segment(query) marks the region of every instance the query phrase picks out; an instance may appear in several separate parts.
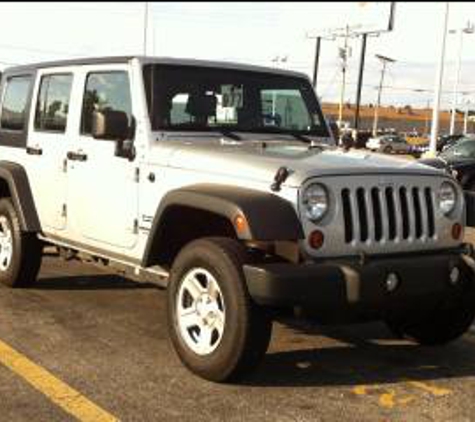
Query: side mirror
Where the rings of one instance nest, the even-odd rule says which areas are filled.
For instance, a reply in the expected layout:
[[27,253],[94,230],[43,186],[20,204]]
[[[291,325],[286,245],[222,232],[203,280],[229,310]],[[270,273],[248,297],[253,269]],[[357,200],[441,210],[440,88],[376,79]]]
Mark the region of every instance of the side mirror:
[[133,138],[135,126],[135,122],[132,117],[132,122],[129,126],[129,120],[127,115],[125,112],[114,110],[106,110],[98,111],[94,110],[92,114],[92,135],[94,139],[103,140],[111,140],[117,142],[116,152],[116,156],[127,158],[132,161],[135,157],[135,149],[133,143]]

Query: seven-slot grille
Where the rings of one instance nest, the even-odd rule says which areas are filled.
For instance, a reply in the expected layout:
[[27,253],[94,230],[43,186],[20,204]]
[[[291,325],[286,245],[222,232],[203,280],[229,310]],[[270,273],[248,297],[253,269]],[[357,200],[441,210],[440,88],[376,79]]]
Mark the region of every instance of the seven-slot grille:
[[377,185],[372,187],[359,187],[355,189],[343,188],[341,194],[343,208],[344,228],[344,234],[346,243],[399,242],[427,241],[434,238],[435,234],[434,203],[435,204],[432,187],[392,186],[381,187]]

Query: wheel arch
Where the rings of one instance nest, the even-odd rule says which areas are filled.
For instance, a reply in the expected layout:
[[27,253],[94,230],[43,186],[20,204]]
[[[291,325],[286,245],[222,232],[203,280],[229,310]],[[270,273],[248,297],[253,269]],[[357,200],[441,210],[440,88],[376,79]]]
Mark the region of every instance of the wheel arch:
[[19,218],[21,229],[26,232],[37,232],[41,231],[41,227],[27,175],[25,169],[19,164],[7,161],[0,161],[0,198],[10,197],[17,212]]
[[[303,231],[296,212],[291,203],[273,194],[246,188],[222,185],[204,184],[198,184],[168,192],[161,201],[154,218],[142,261],[144,267],[162,263],[170,238],[178,234],[184,235],[185,241],[193,240],[201,236],[218,235],[225,235],[245,241],[297,240],[303,238]],[[244,217],[244,228],[238,229],[235,222],[238,216]],[[181,218],[177,217],[177,213],[182,213]],[[188,217],[193,216],[193,218],[183,218],[183,214]],[[168,261],[173,258],[168,256]],[[172,255],[178,252],[174,250]]]

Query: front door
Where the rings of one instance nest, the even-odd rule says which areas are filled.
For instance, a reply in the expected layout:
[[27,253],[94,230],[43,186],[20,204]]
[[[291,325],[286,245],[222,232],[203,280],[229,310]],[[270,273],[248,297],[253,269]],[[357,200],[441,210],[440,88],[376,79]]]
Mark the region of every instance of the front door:
[[84,70],[82,75],[83,87],[82,109],[79,125],[79,135],[69,155],[69,183],[68,214],[76,239],[81,242],[94,245],[100,248],[123,250],[133,248],[137,241],[138,217],[138,200],[137,163],[116,155],[116,141],[93,139],[92,134],[92,111],[108,109],[126,112],[132,123],[132,105],[130,84],[127,66],[116,66],[105,70]]

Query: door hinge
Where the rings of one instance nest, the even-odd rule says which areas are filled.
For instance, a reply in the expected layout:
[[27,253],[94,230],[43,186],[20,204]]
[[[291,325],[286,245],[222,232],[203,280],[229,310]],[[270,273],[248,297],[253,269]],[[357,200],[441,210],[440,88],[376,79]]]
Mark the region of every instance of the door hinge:
[[66,159],[63,160],[63,164],[62,168],[64,173],[68,172],[67,171],[68,160]]
[[67,215],[67,206],[68,205],[64,204],[62,206],[61,216],[64,217],[68,216]]
[[136,167],[138,168],[135,168],[135,175],[134,179],[136,183],[138,183],[140,179],[140,168]]
[[138,219],[134,219],[133,228],[133,234],[138,234],[139,230],[139,224]]

